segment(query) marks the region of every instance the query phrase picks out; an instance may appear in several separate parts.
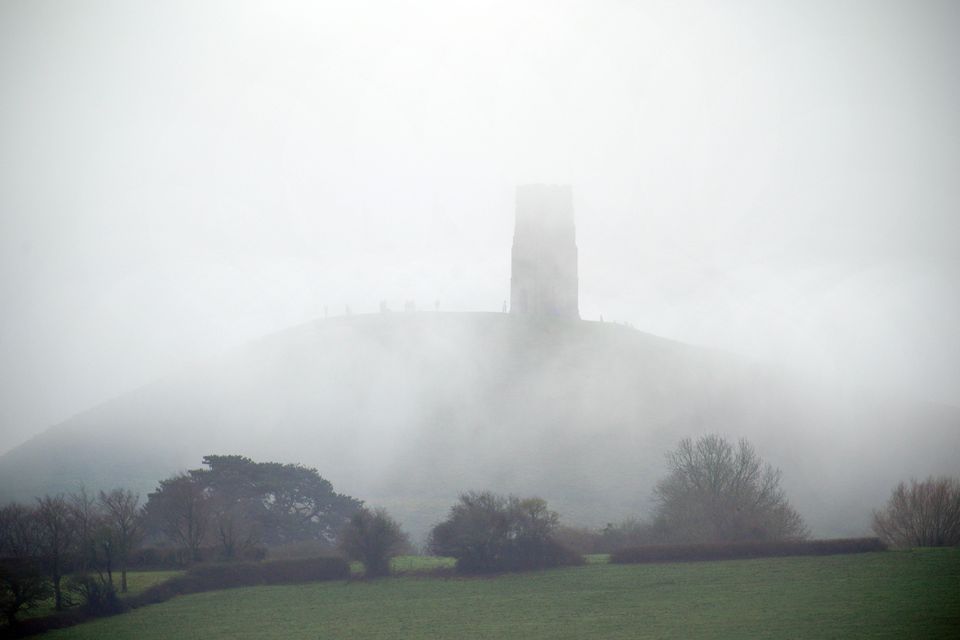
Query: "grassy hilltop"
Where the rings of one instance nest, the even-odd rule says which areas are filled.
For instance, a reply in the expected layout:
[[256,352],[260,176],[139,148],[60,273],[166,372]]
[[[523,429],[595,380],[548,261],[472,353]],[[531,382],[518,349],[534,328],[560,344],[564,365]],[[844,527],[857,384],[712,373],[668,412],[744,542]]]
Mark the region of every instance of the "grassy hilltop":
[[379,580],[236,589],[191,595],[46,635],[52,640],[198,638],[370,639],[375,638],[669,638],[955,638],[960,625],[960,550],[954,548],[855,555],[647,565],[608,565],[602,564],[488,578],[442,578],[410,576]]

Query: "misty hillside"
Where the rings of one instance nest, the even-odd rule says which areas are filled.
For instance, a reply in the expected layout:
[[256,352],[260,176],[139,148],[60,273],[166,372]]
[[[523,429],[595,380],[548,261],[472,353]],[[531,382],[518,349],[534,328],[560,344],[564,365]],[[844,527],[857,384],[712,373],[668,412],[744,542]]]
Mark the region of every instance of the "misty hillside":
[[440,517],[460,490],[487,489],[546,497],[570,524],[598,525],[645,512],[653,484],[662,475],[664,455],[680,438],[710,432],[750,439],[766,459],[782,469],[788,495],[819,536],[865,532],[871,509],[881,504],[896,481],[932,473],[957,473],[960,447],[960,409],[908,404],[845,389],[830,389],[736,357],[663,339],[618,325],[579,321],[540,322],[506,314],[388,313],[316,321],[282,332],[108,402],[53,427],[0,458],[0,499],[25,499],[47,492],[129,486],[144,495],[164,476],[200,465],[202,455],[240,453],[262,461],[300,462],[317,468],[338,490],[390,509],[418,537]]

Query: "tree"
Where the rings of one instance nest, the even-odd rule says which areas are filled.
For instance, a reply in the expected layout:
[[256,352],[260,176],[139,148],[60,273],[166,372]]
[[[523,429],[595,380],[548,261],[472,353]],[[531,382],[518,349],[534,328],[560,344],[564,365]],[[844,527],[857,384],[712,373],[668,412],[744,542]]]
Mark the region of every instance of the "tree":
[[85,612],[96,615],[123,610],[123,604],[117,597],[113,579],[114,566],[119,564],[124,582],[129,553],[139,540],[136,530],[131,530],[129,519],[125,514],[130,511],[128,504],[132,500],[134,513],[136,500],[128,491],[116,490],[106,494],[100,491],[99,500],[81,487],[79,491],[69,496],[68,502],[71,525],[75,533],[75,566],[78,571],[66,581],[65,591],[70,595],[71,604],[79,604]]
[[75,565],[79,573],[68,587],[71,592],[79,594],[86,601],[89,590],[76,587],[85,581],[89,571],[96,571],[99,582],[105,589],[113,589],[112,573],[116,552],[115,533],[108,523],[106,515],[96,497],[87,493],[85,488],[81,487],[78,492],[71,494],[68,499],[70,522],[75,534]]
[[212,536],[220,550],[219,554],[221,559],[230,560],[240,558],[245,551],[255,546],[260,539],[260,528],[252,513],[248,503],[216,492],[211,497],[211,524]]
[[909,486],[902,482],[894,489],[885,507],[873,513],[873,531],[886,543],[897,547],[960,546],[960,479],[947,477],[930,477],[922,483],[912,479]]
[[127,568],[130,555],[140,541],[142,535],[141,516],[139,508],[139,496],[131,491],[117,488],[105,494],[102,490],[99,495],[99,502],[103,509],[104,523],[109,532],[113,552],[121,572],[121,593],[127,593]]
[[[333,544],[338,533],[362,505],[361,501],[334,491],[332,485],[314,469],[292,464],[258,463],[241,456],[211,456],[203,458],[207,469],[196,469],[162,482],[157,491],[149,495],[146,509],[150,528],[161,530],[170,539],[186,545],[188,538],[197,543],[189,548],[199,549],[199,542],[209,539],[220,547],[221,557],[235,558],[241,550],[258,542],[274,545],[307,540],[320,540]],[[197,535],[186,535],[192,529]]]
[[76,555],[77,567],[81,572],[85,572],[97,566],[97,553],[96,532],[99,526],[101,515],[98,510],[96,498],[88,493],[83,486],[76,493],[70,494],[68,500],[69,504],[71,525],[74,529],[76,540]]
[[362,508],[353,514],[340,536],[340,547],[350,560],[363,562],[366,577],[377,577],[389,575],[391,558],[399,554],[409,543],[408,539],[397,522],[383,509],[371,510],[366,508]]
[[37,551],[53,588],[55,609],[60,612],[64,606],[62,584],[65,568],[74,549],[74,529],[70,517],[70,507],[63,495],[48,496],[38,499],[35,514],[37,525]]
[[332,543],[354,512],[362,506],[362,502],[346,495],[336,493],[331,484],[314,469],[295,464],[258,463],[242,456],[220,456],[210,455],[202,460],[210,469],[191,472],[210,488],[212,494],[228,498],[230,502],[243,504],[241,511],[256,524],[263,543],[274,545],[306,540],[322,540]]
[[719,435],[706,435],[694,441],[688,438],[681,441],[676,450],[667,454],[669,473],[655,488],[654,495],[657,502],[654,525],[668,540],[676,542],[698,542],[797,539],[806,537],[808,533],[801,517],[789,504],[780,485],[781,473],[764,462],[746,440],[742,440],[735,446]]
[[182,473],[161,481],[156,492],[149,494],[144,510],[144,516],[147,527],[160,532],[184,551],[188,562],[199,561],[201,548],[207,538],[211,515],[211,501],[203,483],[191,473]]
[[116,538],[116,532],[103,513],[99,513],[98,517],[95,522],[95,528],[93,533],[94,551],[94,565],[101,583],[109,589],[114,589],[113,574],[117,561],[118,544]]
[[50,586],[37,560],[38,552],[38,543],[41,533],[35,510],[20,504],[13,503],[0,508],[0,609],[10,626],[15,626],[18,612],[31,609],[41,603],[51,595]]
[[580,562],[580,558],[560,544],[554,536],[559,520],[558,514],[548,508],[544,500],[537,498],[522,499],[512,496],[506,497],[487,492],[461,494],[458,503],[451,508],[448,519],[433,527],[428,545],[434,554],[456,557],[458,571],[476,573],[540,568]]

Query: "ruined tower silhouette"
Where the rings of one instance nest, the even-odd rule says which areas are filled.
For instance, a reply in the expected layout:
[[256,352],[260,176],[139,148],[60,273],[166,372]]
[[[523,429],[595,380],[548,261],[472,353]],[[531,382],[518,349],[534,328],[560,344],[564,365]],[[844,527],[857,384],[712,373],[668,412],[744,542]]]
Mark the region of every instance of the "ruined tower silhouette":
[[511,313],[541,317],[579,318],[578,301],[578,263],[571,190],[569,186],[547,185],[520,185],[516,192],[516,216],[512,255],[511,290]]

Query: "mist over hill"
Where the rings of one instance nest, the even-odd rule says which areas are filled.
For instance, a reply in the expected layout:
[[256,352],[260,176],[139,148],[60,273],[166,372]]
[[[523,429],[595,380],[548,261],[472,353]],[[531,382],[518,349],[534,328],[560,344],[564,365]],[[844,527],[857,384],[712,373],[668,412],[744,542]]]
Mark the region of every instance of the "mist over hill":
[[540,320],[507,314],[420,312],[354,316],[311,322],[274,335],[100,405],[57,425],[0,458],[0,499],[26,499],[48,492],[128,486],[145,495],[161,479],[179,470],[198,467],[203,454],[239,453],[260,460],[298,462],[315,467],[341,491],[390,509],[419,537],[442,515],[459,491],[485,489],[546,497],[570,524],[597,525],[646,512],[652,487],[663,472],[664,455],[681,438],[711,432],[750,439],[764,458],[783,470],[786,492],[817,535],[852,535],[867,530],[870,512],[902,478],[957,472],[956,451],[960,450],[960,411],[951,407],[911,404],[847,389],[823,388],[779,370],[722,353],[674,342],[618,325],[574,320]]

